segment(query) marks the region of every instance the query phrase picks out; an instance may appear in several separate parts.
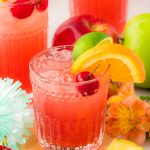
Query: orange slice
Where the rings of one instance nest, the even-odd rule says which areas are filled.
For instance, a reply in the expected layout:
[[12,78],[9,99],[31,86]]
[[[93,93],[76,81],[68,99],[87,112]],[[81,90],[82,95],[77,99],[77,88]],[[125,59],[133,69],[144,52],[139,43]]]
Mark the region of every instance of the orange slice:
[[122,45],[118,44],[99,44],[101,45],[96,45],[96,46],[88,50],[78,57],[78,58],[73,64],[71,67],[71,71],[73,74],[77,74],[83,71],[88,71],[92,72],[93,69],[97,67],[96,66],[100,65],[99,69],[94,73],[97,77],[98,76],[108,69],[108,64],[109,66],[109,73],[112,80],[112,81],[123,82],[133,82],[140,83],[144,81],[145,79],[145,73],[144,66],[142,62],[134,52],[127,48]]

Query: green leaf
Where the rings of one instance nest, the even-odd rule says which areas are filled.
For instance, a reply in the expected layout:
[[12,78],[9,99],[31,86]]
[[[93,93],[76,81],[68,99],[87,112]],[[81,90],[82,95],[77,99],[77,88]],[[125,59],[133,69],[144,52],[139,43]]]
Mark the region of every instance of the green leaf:
[[140,99],[144,101],[149,103],[150,105],[150,96],[140,96]]

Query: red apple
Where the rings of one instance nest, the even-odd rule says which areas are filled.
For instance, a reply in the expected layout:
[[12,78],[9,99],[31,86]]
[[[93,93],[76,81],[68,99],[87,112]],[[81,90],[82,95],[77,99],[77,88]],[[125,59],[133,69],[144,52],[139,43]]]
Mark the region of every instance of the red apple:
[[91,31],[96,31],[103,32],[109,35],[113,38],[114,43],[118,43],[119,41],[118,33],[117,32],[113,26],[109,24],[105,23],[100,23],[102,24],[96,24],[92,26],[92,28],[93,30]]
[[82,15],[84,16],[79,16],[73,17],[67,20],[59,26],[54,35],[53,40],[53,46],[64,45],[70,45],[74,44],[79,37],[87,33],[97,31],[103,32],[111,36],[116,44],[117,42],[118,44],[118,36],[116,31],[111,25],[104,23],[103,22],[103,21],[98,18],[94,18],[93,16],[87,15]]

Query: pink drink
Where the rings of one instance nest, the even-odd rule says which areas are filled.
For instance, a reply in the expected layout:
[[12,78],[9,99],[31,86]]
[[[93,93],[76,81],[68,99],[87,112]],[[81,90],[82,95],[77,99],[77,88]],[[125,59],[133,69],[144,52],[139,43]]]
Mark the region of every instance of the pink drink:
[[[44,49],[47,47],[47,32],[48,16],[47,7],[43,8],[43,10],[39,9],[36,8],[39,7],[40,1],[38,0],[24,0],[24,3],[12,3],[12,0],[11,1],[10,3],[4,3],[0,2],[0,77],[4,78],[7,77],[13,78],[13,79],[21,81],[23,85],[23,89],[25,89],[29,91],[31,91],[30,81],[28,76],[29,72],[29,61],[35,54]],[[21,11],[21,10],[25,12],[26,13],[28,13],[28,7],[29,5],[33,5],[33,9],[32,13],[27,16],[24,16]],[[17,8],[19,12],[16,17],[12,12],[11,8],[15,8],[14,13]],[[24,17],[22,18],[17,18],[19,17]],[[48,0],[44,0],[45,2]]]
[[118,32],[118,33],[122,33],[122,31],[126,22],[127,8],[128,4],[128,0],[72,0],[71,3],[71,7],[72,15],[82,15],[89,14],[99,18],[102,19],[103,22],[108,23],[114,26]]
[[[76,150],[80,150],[85,149],[89,146],[90,149],[96,148],[101,144],[103,136],[104,128],[105,113],[106,101],[107,95],[108,83],[106,75],[102,75],[100,78],[96,78],[92,80],[78,83],[74,81],[74,76],[70,72],[70,67],[72,63],[71,58],[71,52],[67,50],[73,47],[67,46],[63,46],[61,47],[55,47],[35,56],[32,60],[30,66],[30,73],[31,81],[33,89],[35,113],[37,131],[40,143],[42,147],[48,150],[51,149],[61,149],[67,150],[67,148],[76,148]],[[87,96],[82,96],[77,87],[82,86],[93,83],[94,82],[99,82],[100,85],[97,92],[95,94]]]

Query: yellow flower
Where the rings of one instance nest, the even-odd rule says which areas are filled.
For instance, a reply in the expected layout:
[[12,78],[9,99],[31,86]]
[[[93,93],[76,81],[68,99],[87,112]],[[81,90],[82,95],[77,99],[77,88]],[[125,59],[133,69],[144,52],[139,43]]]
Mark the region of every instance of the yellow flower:
[[106,131],[111,135],[116,137],[117,136],[121,136],[133,141],[137,143],[138,144],[142,144],[145,140],[146,136],[146,132],[149,132],[150,130],[150,114],[148,114],[149,110],[150,107],[149,107],[148,103],[145,102],[138,99],[134,96],[131,96],[126,99],[121,101],[121,102],[114,103],[111,105],[110,106],[108,110],[108,115],[106,121]]

